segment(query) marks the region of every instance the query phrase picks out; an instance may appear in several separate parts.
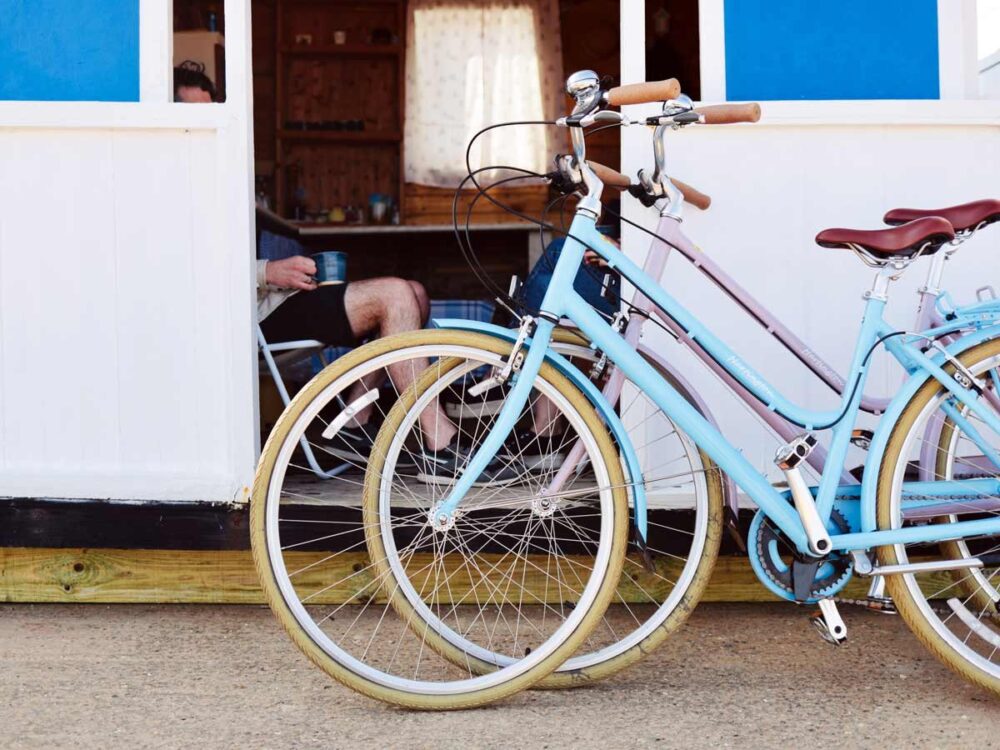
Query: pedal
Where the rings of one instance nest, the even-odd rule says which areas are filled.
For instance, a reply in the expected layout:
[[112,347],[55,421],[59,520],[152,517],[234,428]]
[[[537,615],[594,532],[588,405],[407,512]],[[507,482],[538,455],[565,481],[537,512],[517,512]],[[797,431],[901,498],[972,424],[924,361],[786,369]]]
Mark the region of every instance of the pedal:
[[612,295],[611,287],[613,279],[610,273],[605,273],[602,282],[600,296],[607,301],[613,302],[617,302],[616,295]]
[[835,601],[831,598],[818,600],[820,611],[811,617],[811,622],[817,629],[821,637],[827,642],[837,646],[843,645],[847,639],[847,631],[846,626],[841,618]]
[[522,283],[518,275],[514,273],[511,277],[508,290],[508,296],[513,299],[517,298],[521,291]]

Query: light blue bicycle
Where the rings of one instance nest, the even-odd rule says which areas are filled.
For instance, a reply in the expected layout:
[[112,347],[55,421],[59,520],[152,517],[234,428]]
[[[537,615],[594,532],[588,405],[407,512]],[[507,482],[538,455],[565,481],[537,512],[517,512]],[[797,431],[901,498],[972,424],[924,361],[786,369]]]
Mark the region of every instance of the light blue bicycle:
[[[575,155],[563,164],[584,190],[539,315],[524,318],[518,331],[447,320],[445,328],[378,340],[342,358],[311,381],[283,414],[263,452],[255,485],[251,531],[262,583],[274,610],[299,647],[336,679],[380,700],[418,708],[459,708],[490,702],[532,685],[579,685],[614,673],[647,652],[695,606],[713,565],[723,522],[719,467],[761,507],[751,558],[788,582],[789,599],[820,604],[824,632],[835,643],[847,636],[833,597],[852,575],[884,577],[901,615],[935,654],[970,680],[1000,693],[1000,378],[995,303],[969,306],[928,332],[896,332],[882,318],[891,282],[918,258],[936,253],[955,236],[947,220],[927,218],[874,234],[836,230],[820,235],[822,244],[850,249],[875,270],[841,404],[829,413],[794,405],[595,229],[605,183],[624,186],[628,179],[587,165],[583,130],[593,124],[629,122],[606,106],[678,98],[676,80],[603,91],[595,75],[583,73],[568,82],[578,107],[561,123],[571,129]],[[622,319],[608,323],[573,291],[573,281],[588,246],[630,280],[683,334],[697,342],[729,377],[804,433],[777,448],[788,491],[774,487],[622,333]],[[911,375],[888,407],[870,446],[862,485],[843,486],[844,466],[873,352],[883,346]],[[321,454],[333,446],[345,424],[374,409],[380,425],[361,481],[332,490],[308,477],[297,454],[303,438]],[[809,488],[800,471],[823,429],[830,432],[820,483]],[[630,397],[610,404],[599,389],[602,370],[623,374]],[[682,194],[664,177],[660,217],[678,219]],[[640,124],[703,123],[706,115],[682,107]],[[483,395],[506,393],[499,413],[483,412]],[[739,121],[736,106],[715,121]]]
[[[823,246],[850,249],[876,272],[865,301],[858,338],[841,404],[832,411],[813,411],[793,403],[595,229],[605,185],[585,160],[584,127],[594,123],[626,119],[602,107],[608,100],[595,78],[577,77],[569,85],[579,107],[565,122],[572,134],[576,166],[586,186],[537,318],[524,319],[506,370],[490,385],[513,384],[502,409],[462,473],[427,511],[426,524],[444,536],[467,511],[469,491],[504,448],[523,416],[541,366],[551,361],[585,390],[586,386],[551,346],[555,328],[568,320],[761,508],[761,516],[797,551],[789,572],[797,601],[818,601],[827,638],[842,642],[847,632],[832,596],[852,574],[884,577],[902,617],[937,656],[968,679],[1000,693],[1000,576],[1000,380],[997,376],[1000,350],[990,318],[946,347],[934,342],[939,336],[969,328],[969,318],[925,332],[899,332],[882,318],[891,285],[916,259],[934,254],[954,238],[952,226],[943,219],[925,218],[891,229],[876,231],[828,230],[817,238]],[[700,413],[573,290],[573,280],[588,248],[594,250],[712,356],[715,362],[771,410],[803,428],[802,435],[779,448],[776,462],[787,477],[788,493],[775,488]],[[842,487],[840,482],[873,352],[883,346],[911,375],[889,406],[872,441],[861,487]],[[594,392],[587,392],[619,445],[633,488],[642,485],[639,459],[614,408]],[[830,430],[828,453],[818,487],[808,487],[799,469],[817,443],[815,432]],[[632,493],[639,547],[648,534],[642,493]],[[911,481],[913,465],[929,452],[935,459],[935,477]],[[928,447],[923,442],[934,419],[944,424],[939,444]],[[476,651],[483,668],[511,662]],[[564,500],[547,496],[544,511],[548,514]],[[831,567],[840,571],[836,587],[828,582]],[[680,124],[698,113],[676,114]],[[450,639],[460,655],[461,639]],[[666,199],[679,205],[679,192]],[[431,627],[446,633],[431,617]]]

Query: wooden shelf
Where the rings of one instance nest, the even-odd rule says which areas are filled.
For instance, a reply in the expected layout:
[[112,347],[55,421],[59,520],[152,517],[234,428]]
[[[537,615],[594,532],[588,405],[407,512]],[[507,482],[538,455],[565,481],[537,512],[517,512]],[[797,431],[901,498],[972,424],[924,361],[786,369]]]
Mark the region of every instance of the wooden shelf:
[[363,143],[384,144],[398,143],[402,141],[402,134],[397,132],[349,131],[317,130],[291,130],[283,129],[278,132],[281,140],[300,141],[308,141],[338,143]]
[[[289,223],[297,227],[300,236],[331,236],[383,234],[438,233],[451,233],[455,230],[452,224],[353,225],[310,223],[301,223],[289,221]],[[470,225],[470,231],[537,231],[537,225],[524,222],[504,222],[502,223],[483,223]]]
[[305,45],[283,46],[280,49],[281,54],[294,57],[398,57],[403,51],[401,44],[378,45],[374,44],[344,44],[342,45]]
[[[293,6],[312,5],[319,5],[327,7],[341,5],[354,6],[358,5],[358,0],[282,0],[285,4]],[[386,6],[400,6],[404,0],[363,0],[366,5]]]
[[[275,127],[273,131],[275,172],[274,205],[281,211],[292,212],[290,198],[302,189],[308,206],[346,205],[374,192],[393,195],[404,214],[403,149],[406,11],[406,0],[274,0],[276,20],[272,51],[275,74]],[[347,112],[365,123],[369,130],[289,129],[288,122],[300,126],[345,118]],[[294,44],[298,34],[309,34],[314,44]],[[346,32],[348,44],[334,44],[337,32]],[[364,43],[372,39],[395,40],[384,44]]]

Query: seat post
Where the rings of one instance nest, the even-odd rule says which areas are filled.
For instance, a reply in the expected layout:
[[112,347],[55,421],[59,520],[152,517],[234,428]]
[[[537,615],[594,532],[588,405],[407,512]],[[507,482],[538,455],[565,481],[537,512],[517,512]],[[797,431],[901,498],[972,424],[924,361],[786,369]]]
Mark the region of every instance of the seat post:
[[893,267],[894,264],[887,263],[878,267],[873,283],[872,288],[863,294],[863,299],[870,300],[888,301],[888,292],[890,283],[898,277],[901,271]]
[[927,293],[936,296],[940,295],[942,291],[941,286],[942,277],[945,263],[949,259],[950,254],[945,252],[941,252],[932,256],[928,272],[927,279],[923,287],[918,290],[921,293]]

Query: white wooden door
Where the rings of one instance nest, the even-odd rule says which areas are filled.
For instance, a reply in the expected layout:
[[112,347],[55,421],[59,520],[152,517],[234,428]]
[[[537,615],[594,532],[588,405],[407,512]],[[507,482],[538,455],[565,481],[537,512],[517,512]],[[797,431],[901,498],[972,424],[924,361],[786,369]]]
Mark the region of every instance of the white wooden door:
[[253,335],[253,251],[252,126],[249,0],[226,1],[227,102],[218,104],[173,104],[170,86],[172,14],[169,0],[134,0],[139,3],[140,102],[0,102],[0,496],[156,500],[239,501],[247,499],[255,461],[256,360]]

